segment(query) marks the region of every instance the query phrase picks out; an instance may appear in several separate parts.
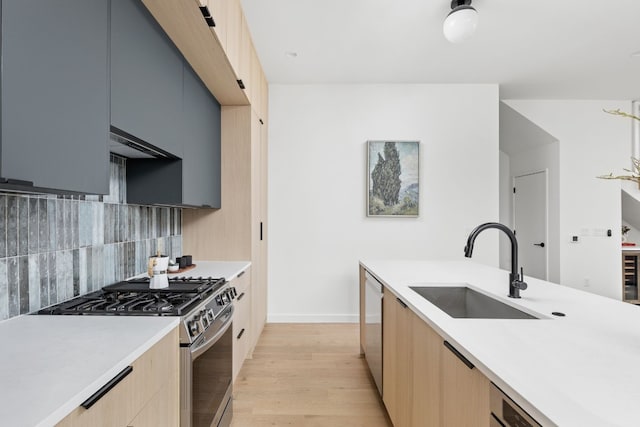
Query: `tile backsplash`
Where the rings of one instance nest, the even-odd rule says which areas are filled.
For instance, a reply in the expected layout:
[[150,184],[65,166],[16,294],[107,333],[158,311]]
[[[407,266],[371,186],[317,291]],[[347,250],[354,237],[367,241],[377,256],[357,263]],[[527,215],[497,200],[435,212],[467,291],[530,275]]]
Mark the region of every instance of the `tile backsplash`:
[[158,250],[174,258],[182,255],[181,208],[126,205],[126,159],[111,155],[110,195],[104,196],[73,196],[0,194],[0,320],[30,312],[100,288],[107,285],[145,271],[148,257]]

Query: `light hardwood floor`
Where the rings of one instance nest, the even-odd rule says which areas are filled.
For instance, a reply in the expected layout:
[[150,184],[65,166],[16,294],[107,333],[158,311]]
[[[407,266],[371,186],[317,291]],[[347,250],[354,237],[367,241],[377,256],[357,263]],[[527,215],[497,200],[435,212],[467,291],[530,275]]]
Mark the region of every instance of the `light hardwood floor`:
[[252,358],[245,361],[234,387],[234,413],[232,427],[292,426],[300,427],[387,427],[391,426],[367,367],[366,362],[359,354],[359,328],[357,324],[267,324],[256,346]]

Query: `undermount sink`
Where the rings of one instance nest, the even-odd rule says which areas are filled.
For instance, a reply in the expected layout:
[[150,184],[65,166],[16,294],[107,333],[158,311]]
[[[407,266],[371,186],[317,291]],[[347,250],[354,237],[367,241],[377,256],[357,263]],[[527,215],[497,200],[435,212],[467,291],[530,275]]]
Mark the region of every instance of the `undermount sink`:
[[466,286],[410,286],[411,289],[443,311],[452,317],[457,318],[500,319],[538,319],[538,318],[470,288]]

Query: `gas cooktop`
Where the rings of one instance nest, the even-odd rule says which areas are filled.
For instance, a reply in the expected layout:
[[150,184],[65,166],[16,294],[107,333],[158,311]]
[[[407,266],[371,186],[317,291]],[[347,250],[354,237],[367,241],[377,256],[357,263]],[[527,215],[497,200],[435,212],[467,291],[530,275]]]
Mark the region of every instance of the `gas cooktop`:
[[40,310],[37,314],[88,315],[145,315],[168,316],[183,316],[187,314],[201,302],[215,293],[224,286],[225,280],[221,278],[201,277],[182,277],[169,278],[169,287],[162,289],[149,289],[149,278],[141,278],[120,282],[106,286],[101,289]]

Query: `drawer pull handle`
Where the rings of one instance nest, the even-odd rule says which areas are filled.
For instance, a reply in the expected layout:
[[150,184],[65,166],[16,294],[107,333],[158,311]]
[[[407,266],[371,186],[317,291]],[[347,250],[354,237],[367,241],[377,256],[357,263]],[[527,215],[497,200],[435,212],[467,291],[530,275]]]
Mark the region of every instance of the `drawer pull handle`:
[[237,274],[236,278],[238,278],[245,274],[246,270],[245,270],[241,271],[241,272]]
[[237,297],[237,301],[239,301],[244,297],[245,293],[243,292]]
[[459,359],[470,369],[472,369],[476,366],[471,362],[456,349],[448,342],[444,340],[444,346],[446,347]]
[[81,404],[82,408],[88,409],[92,406],[98,401],[120,382],[133,371],[133,366],[128,366],[119,373],[96,392]]
[[244,327],[240,332],[237,337],[237,339],[240,339],[244,333],[245,331]]

